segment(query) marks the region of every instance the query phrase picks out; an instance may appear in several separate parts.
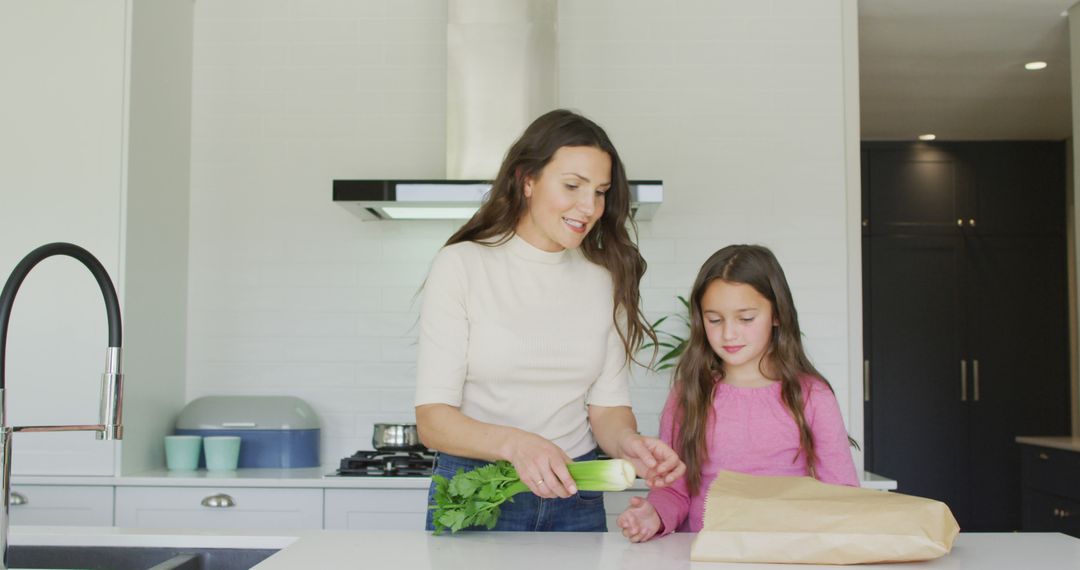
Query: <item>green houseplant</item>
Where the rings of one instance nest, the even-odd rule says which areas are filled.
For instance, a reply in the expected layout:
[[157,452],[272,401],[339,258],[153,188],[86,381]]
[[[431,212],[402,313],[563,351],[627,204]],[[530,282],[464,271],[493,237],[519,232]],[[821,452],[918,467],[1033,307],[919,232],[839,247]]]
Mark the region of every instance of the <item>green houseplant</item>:
[[657,336],[657,343],[649,342],[644,344],[640,350],[651,350],[655,349],[661,352],[658,359],[652,364],[651,369],[658,372],[672,368],[676,365],[688,342],[688,338],[659,328],[669,317],[682,322],[688,330],[690,326],[689,317],[689,301],[681,295],[677,297],[685,311],[664,316],[650,324]]

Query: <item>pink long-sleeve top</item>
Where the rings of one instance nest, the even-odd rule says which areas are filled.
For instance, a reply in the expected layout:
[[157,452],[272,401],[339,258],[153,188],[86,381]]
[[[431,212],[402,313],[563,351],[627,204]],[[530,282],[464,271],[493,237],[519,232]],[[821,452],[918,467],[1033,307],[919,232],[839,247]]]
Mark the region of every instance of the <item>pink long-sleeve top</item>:
[[[736,387],[723,383],[718,384],[713,404],[711,429],[706,431],[708,458],[703,466],[699,493],[690,496],[685,476],[666,488],[650,490],[648,500],[657,511],[663,523],[661,535],[676,531],[699,532],[703,526],[704,500],[710,485],[721,469],[754,475],[793,476],[807,476],[807,465],[804,455],[799,453],[799,432],[794,420],[781,401],[780,381],[767,386],[754,388]],[[821,482],[853,486],[859,485],[845,429],[837,400],[826,384],[819,379],[807,377],[804,381],[804,414],[812,432],[817,456],[816,475]],[[661,416],[660,438],[674,448],[674,441],[678,434],[676,390],[672,390]]]

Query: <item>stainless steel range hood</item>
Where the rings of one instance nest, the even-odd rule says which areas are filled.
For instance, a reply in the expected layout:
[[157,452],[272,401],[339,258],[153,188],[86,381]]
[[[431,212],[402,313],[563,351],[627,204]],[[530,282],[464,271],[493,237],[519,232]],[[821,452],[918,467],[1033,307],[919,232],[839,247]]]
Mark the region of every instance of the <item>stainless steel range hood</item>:
[[[333,185],[333,200],[368,221],[396,219],[468,219],[475,213],[490,187],[490,182],[478,180],[334,180]],[[630,181],[631,212],[636,220],[649,220],[662,202],[663,186],[661,181]]]
[[[488,178],[496,174],[506,150],[535,117],[558,107],[556,0],[449,0],[447,32],[447,115],[446,180],[333,180],[333,200],[367,220],[406,219],[467,219],[476,211],[490,186]],[[649,219],[662,202],[663,186],[661,181],[631,181],[631,210],[637,220]]]

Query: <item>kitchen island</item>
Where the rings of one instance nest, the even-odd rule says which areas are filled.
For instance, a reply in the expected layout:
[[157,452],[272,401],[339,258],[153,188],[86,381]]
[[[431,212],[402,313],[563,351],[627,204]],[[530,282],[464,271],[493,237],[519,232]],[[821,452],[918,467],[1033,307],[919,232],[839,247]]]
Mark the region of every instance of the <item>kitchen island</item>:
[[[255,532],[161,531],[49,527],[14,527],[11,536],[11,544],[127,546],[181,545],[196,548],[275,548],[281,551],[256,566],[254,570],[286,570],[328,568],[391,568],[455,570],[505,569],[524,570],[652,570],[659,569],[774,570],[781,567],[806,569],[839,567],[833,566],[702,563],[688,560],[693,534],[676,534],[641,544],[631,544],[618,533],[462,533],[437,537],[422,531],[275,531]],[[1080,539],[1052,533],[961,533],[949,555],[926,563],[873,565],[874,570],[940,570],[944,569],[1023,570],[1080,568]]]

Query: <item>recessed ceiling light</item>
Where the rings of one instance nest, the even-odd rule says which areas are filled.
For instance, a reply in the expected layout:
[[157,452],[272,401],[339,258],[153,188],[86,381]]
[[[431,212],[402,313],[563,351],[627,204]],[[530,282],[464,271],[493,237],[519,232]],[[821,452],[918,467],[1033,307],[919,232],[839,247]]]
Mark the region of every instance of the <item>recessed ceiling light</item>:
[[1039,70],[1043,69],[1047,67],[1047,63],[1044,61],[1032,61],[1034,62],[1029,62],[1024,65],[1025,69],[1030,70]]
[[936,135],[934,134],[923,134],[918,136],[918,139],[922,141],[932,141],[936,139]]

